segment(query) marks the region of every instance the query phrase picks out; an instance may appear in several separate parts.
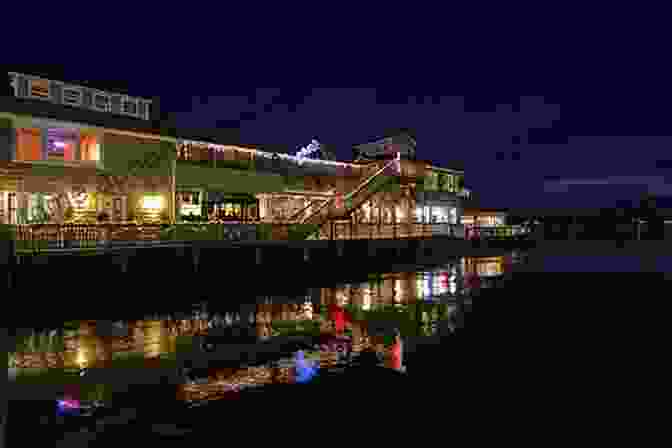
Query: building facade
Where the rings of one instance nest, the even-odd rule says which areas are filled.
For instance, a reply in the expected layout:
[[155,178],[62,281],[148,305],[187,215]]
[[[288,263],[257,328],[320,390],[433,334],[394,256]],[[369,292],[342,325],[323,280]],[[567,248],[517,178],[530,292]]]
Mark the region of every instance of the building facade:
[[160,222],[201,221],[294,222],[320,227],[332,220],[366,224],[418,223],[460,225],[464,187],[463,170],[434,167],[428,162],[417,160],[415,139],[407,134],[394,135],[355,147],[356,159],[350,162],[335,161],[330,150],[321,151],[317,140],[293,155],[257,147],[183,136],[180,131],[156,129],[150,119],[151,100],[13,72],[9,74],[13,96],[0,99],[0,223],[9,224],[124,221]]

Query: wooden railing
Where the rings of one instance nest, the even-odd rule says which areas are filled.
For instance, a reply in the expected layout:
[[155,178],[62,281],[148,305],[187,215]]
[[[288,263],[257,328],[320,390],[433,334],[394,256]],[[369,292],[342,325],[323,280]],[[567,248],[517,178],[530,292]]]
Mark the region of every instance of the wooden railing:
[[16,231],[15,235],[17,250],[30,251],[39,251],[55,249],[82,249],[103,246],[108,243],[117,242],[127,243],[153,241],[160,241],[161,224],[146,224],[124,223],[122,224],[42,224],[20,225],[15,226]]
[[529,232],[521,226],[501,225],[499,226],[480,226],[476,227],[472,226],[465,226],[465,239],[509,239],[526,236]]
[[453,236],[457,238],[461,235],[460,226],[448,224],[443,225],[446,228],[437,229],[437,225],[417,223],[377,224],[332,221],[321,228],[318,239],[339,240],[370,239],[396,239],[419,238],[430,238],[434,236]]
[[249,223],[180,223],[173,226],[164,224],[108,223],[103,224],[42,224],[20,225],[14,226],[17,252],[31,252],[35,253],[53,250],[74,249],[87,249],[136,245],[140,246],[170,244],[177,242],[196,241],[226,241],[257,240],[257,225]]
[[395,224],[375,223],[356,223],[352,221],[332,220],[320,226],[310,225],[300,225],[290,222],[281,222],[250,224],[222,223],[188,223],[172,226],[157,224],[116,223],[112,224],[62,224],[20,225],[14,226],[17,251],[34,253],[53,250],[68,249],[87,249],[133,245],[158,245],[179,242],[204,241],[303,240],[308,235],[312,235],[311,239],[341,240],[346,239],[385,239],[430,238],[436,236],[451,236],[462,239],[510,239],[527,235],[522,228],[515,226],[477,227],[464,227],[460,225],[446,224],[399,223]]

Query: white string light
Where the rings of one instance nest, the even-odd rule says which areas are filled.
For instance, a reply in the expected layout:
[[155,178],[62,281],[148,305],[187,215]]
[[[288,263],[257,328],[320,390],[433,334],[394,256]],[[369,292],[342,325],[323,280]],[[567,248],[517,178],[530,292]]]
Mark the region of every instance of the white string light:
[[[234,150],[242,152],[253,153],[258,157],[264,157],[269,159],[278,158],[282,160],[286,160],[301,164],[305,161],[318,164],[348,167],[359,167],[360,165],[344,162],[306,158],[299,155],[292,155],[281,153],[272,153],[255,149],[241,148],[236,147]],[[185,140],[180,143],[184,145],[205,146],[218,152],[222,152],[231,148],[223,145],[219,145],[194,141],[189,141]],[[320,143],[314,140],[311,143],[306,149],[310,147],[315,148],[313,142],[318,145],[317,149],[310,150],[310,154],[319,148]],[[307,152],[304,156],[309,154]]]

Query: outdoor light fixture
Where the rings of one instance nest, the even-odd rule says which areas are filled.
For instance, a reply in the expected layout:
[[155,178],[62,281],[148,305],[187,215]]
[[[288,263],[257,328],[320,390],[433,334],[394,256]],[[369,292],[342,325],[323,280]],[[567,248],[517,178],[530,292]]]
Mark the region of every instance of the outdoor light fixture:
[[162,197],[158,196],[145,196],[143,199],[143,208],[151,210],[158,210],[162,208]]

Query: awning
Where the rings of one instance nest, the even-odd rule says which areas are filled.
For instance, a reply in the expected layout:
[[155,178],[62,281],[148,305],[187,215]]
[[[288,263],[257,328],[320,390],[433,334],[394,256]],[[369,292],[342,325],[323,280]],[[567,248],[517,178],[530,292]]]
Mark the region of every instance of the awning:
[[223,202],[244,203],[248,204],[252,203],[256,203],[256,199],[253,195],[246,193],[230,193],[219,191],[211,190],[207,190],[207,194],[206,198],[207,202],[212,202],[219,203]]

